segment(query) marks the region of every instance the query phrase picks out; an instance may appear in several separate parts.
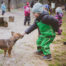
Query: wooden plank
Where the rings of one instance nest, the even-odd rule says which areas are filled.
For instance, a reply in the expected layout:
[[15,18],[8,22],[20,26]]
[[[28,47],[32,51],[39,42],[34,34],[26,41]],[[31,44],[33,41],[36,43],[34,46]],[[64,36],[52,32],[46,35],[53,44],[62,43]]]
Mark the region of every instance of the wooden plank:
[[6,21],[4,21],[4,17],[0,17],[0,27],[3,26],[4,27],[8,27],[8,22]]
[[14,16],[9,16],[9,22],[14,22]]

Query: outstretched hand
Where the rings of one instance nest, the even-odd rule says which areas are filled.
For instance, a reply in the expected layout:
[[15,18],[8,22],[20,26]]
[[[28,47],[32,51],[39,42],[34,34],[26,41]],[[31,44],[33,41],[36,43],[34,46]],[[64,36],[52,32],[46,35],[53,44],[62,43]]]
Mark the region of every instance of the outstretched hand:
[[23,38],[24,36],[24,35],[27,33],[23,32],[25,33],[22,33]]

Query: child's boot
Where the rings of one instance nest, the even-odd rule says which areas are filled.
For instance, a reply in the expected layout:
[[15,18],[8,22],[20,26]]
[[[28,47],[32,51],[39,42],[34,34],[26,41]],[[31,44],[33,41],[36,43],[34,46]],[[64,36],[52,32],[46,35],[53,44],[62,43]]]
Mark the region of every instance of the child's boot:
[[52,60],[51,54],[43,56],[44,59],[50,61]]
[[36,51],[35,54],[40,55],[44,54],[43,53],[42,51]]
[[59,29],[58,34],[59,35],[61,35],[62,31],[63,30]]

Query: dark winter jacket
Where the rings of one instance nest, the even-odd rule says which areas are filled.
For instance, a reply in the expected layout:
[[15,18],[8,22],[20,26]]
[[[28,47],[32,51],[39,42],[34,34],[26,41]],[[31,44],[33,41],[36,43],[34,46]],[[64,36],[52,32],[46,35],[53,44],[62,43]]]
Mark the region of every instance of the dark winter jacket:
[[[37,19],[36,17],[34,24],[28,28],[25,32],[27,34],[31,33],[31,32],[37,28],[38,28],[38,31],[39,29],[36,23],[37,21],[40,22],[41,21],[45,24],[52,26],[53,30],[57,32],[59,28],[58,20],[56,19],[52,16],[47,13],[49,12],[44,12],[41,14],[40,15]],[[40,30],[39,33],[40,35]]]

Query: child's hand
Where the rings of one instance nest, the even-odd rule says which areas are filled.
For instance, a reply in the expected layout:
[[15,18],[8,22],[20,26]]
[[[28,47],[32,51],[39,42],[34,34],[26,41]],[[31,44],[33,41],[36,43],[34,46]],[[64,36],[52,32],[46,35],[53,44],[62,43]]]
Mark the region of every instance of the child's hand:
[[25,37],[23,36],[27,33],[23,32],[25,33],[22,33],[23,37]]

